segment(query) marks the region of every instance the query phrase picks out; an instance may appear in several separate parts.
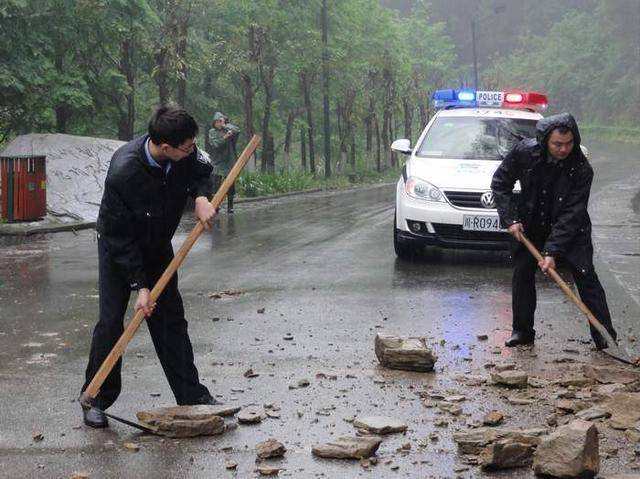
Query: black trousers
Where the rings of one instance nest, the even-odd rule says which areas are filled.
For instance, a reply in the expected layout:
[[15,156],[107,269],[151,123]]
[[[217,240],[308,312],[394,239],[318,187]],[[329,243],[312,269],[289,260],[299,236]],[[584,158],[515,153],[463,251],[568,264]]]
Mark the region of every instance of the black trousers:
[[[534,314],[536,307],[536,299],[535,274],[538,269],[537,262],[525,247],[519,247],[514,254],[514,268],[512,280],[512,300],[513,320],[512,327],[514,332],[520,332],[531,336],[535,335],[534,324]],[[570,265],[572,275],[581,299],[593,314],[602,324],[615,340],[617,336],[613,327],[605,293],[596,273],[593,268],[585,273]],[[598,347],[603,346],[603,340],[594,328],[590,326],[591,336]]]
[[[178,405],[195,404],[211,395],[206,387],[200,383],[198,372],[195,366],[192,347],[187,329],[182,300],[179,292],[177,275],[174,276],[158,300],[153,315],[146,321],[160,362]],[[121,335],[124,329],[123,323],[130,295],[128,283],[120,270],[111,261],[104,242],[98,239],[99,261],[99,319],[93,331],[89,360],[86,370],[86,381],[82,389],[84,391],[106,357]],[[101,409],[106,409],[114,403],[121,391],[121,379],[122,357],[108,376],[93,403]],[[150,284],[154,285],[172,258],[170,254],[149,273]]]

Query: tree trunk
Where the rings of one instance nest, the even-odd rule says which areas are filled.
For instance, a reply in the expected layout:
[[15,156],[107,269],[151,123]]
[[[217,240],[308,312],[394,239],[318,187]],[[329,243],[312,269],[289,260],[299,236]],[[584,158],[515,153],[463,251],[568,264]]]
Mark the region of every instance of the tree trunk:
[[309,148],[309,164],[310,172],[315,175],[316,174],[314,140],[314,128],[312,106],[310,95],[311,80],[308,77],[306,73],[302,72],[300,75],[300,80],[304,101],[307,120],[307,132]]
[[301,164],[302,170],[305,174],[307,170],[307,165],[306,144],[305,131],[304,127],[300,127],[300,144],[301,160]]
[[420,125],[420,131],[425,127],[428,121],[428,117],[427,108],[424,103],[421,102],[419,105]]
[[[64,104],[57,104],[55,107],[56,129],[57,133],[67,133],[67,122],[70,115],[68,105]],[[64,51],[57,49],[54,62],[56,70],[62,76],[64,73]]]
[[[253,101],[255,93],[252,82],[252,78],[246,71],[241,74],[242,91],[243,97],[244,127],[246,133],[246,137],[248,140],[253,137],[255,131],[254,124],[254,120]],[[257,157],[254,152],[253,163],[254,170],[257,169]]]
[[169,102],[170,98],[168,70],[168,50],[166,47],[162,47],[154,56],[157,67],[156,80],[158,87],[158,91],[159,105],[165,105]]
[[118,123],[118,139],[124,141],[132,140],[134,134],[135,108],[135,68],[133,59],[134,51],[134,43],[133,36],[121,42],[119,71],[125,76],[129,90],[125,94],[125,98],[127,106],[126,112],[122,111]]
[[186,10],[178,12],[176,16],[176,28],[178,41],[176,47],[176,55],[178,63],[177,100],[177,103],[186,109],[187,70],[187,64],[186,57],[188,33],[191,16],[191,2],[187,2]]
[[284,148],[284,170],[288,172],[290,164],[290,151],[292,135],[293,125],[295,119],[298,113],[294,111],[290,111],[288,114],[287,121],[285,137]]
[[412,126],[414,111],[410,98],[405,96],[403,98],[404,122],[404,137],[412,141]]
[[386,105],[383,112],[382,139],[384,155],[384,166],[386,167],[391,164],[390,151],[390,142],[389,142],[391,126],[391,115]]
[[375,114],[373,120],[375,125],[376,145],[376,169],[378,172],[382,172],[381,161],[381,147],[380,128],[378,118]]
[[275,71],[275,65],[270,65],[266,70],[262,68],[261,78],[265,94],[265,100],[263,122],[262,127],[263,143],[261,169],[264,172],[268,172],[273,173],[275,169],[274,154],[274,146],[273,139],[270,132],[270,121],[273,96],[273,82]]
[[323,101],[324,123],[324,170],[325,177],[331,177],[331,136],[330,113],[329,90],[329,64],[328,33],[328,15],[327,0],[323,0],[322,5],[322,42],[323,46],[322,61],[322,81]]
[[349,160],[352,171],[355,171],[356,167],[356,145],[355,134],[353,124],[350,129],[351,131],[351,137],[350,156],[350,160]]

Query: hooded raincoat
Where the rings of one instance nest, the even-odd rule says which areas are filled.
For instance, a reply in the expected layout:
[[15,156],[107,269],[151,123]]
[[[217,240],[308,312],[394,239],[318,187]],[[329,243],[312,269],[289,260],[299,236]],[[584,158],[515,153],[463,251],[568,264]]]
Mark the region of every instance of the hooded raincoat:
[[[241,131],[239,127],[230,123],[226,123],[221,129],[211,128],[208,132],[208,136],[209,154],[212,162],[213,170],[213,174],[223,177],[227,175],[233,166],[237,155],[236,150],[236,145],[239,133]],[[216,112],[213,117],[213,121],[227,118],[220,112]],[[229,130],[234,134],[226,139],[225,136]]]
[[[591,238],[591,223],[587,208],[593,176],[593,171],[580,146],[581,139],[575,119],[568,112],[541,119],[537,124],[537,137],[521,140],[505,158],[494,174],[491,186],[503,228],[518,223],[522,223],[526,234],[532,234],[535,223],[534,218],[535,210],[539,203],[541,169],[548,168],[547,157],[547,142],[550,134],[557,127],[567,127],[572,131],[574,139],[574,147],[570,155],[562,161],[550,197],[545,198],[551,203],[548,207],[550,214],[548,219],[550,231],[544,240],[543,253],[554,258],[563,258],[584,274],[593,268],[593,248]],[[518,180],[522,188],[519,195],[513,194],[513,188]],[[513,241],[513,248],[524,248],[523,244]]]

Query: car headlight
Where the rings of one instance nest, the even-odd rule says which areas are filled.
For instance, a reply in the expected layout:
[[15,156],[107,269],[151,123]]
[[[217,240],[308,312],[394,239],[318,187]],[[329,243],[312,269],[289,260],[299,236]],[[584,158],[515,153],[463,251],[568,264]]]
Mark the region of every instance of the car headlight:
[[445,202],[444,197],[441,191],[433,185],[421,179],[410,177],[405,181],[405,192],[411,197],[428,201]]

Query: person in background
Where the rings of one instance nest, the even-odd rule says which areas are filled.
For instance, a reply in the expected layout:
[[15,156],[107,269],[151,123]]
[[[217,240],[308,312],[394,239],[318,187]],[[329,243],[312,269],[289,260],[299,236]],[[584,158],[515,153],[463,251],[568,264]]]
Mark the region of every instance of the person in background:
[[[228,118],[220,112],[216,112],[213,117],[212,126],[208,133],[208,138],[209,152],[213,168],[213,183],[216,192],[225,178],[229,173],[234,164],[237,157],[236,145],[238,137],[241,131],[239,127],[228,122]],[[227,210],[230,214],[234,212],[235,183],[230,188],[227,195]]]

